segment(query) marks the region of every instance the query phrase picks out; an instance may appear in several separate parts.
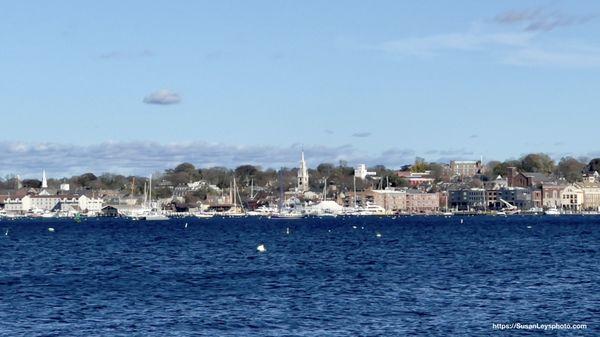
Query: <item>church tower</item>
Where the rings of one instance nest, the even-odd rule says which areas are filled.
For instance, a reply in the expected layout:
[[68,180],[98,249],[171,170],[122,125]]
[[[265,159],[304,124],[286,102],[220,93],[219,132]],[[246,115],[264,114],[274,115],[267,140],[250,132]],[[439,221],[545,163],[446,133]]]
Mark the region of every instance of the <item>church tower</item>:
[[43,170],[42,179],[42,183],[41,188],[43,189],[47,189],[48,187],[47,181],[46,174],[45,170]]
[[298,172],[297,184],[298,186],[297,188],[298,192],[307,192],[309,189],[309,181],[308,170],[304,157],[304,153],[302,150],[300,165]]

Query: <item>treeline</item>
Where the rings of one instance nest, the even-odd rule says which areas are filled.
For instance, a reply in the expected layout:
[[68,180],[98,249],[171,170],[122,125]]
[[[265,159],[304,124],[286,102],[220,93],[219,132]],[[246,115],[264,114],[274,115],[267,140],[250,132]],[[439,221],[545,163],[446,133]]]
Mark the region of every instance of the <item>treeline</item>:
[[581,181],[583,173],[591,173],[595,171],[600,171],[600,158],[596,158],[589,161],[583,158],[579,159],[569,156],[561,158],[557,163],[545,153],[532,153],[524,156],[518,159],[508,160],[502,162],[496,161],[491,161],[486,164],[487,168],[485,171],[487,178],[492,179],[498,175],[506,176],[508,167],[515,167],[526,172],[537,172],[555,176],[558,178],[563,178],[569,182]]
[[[287,190],[296,186],[298,168],[265,169],[252,165],[241,165],[234,169],[222,167],[198,168],[190,163],[183,163],[152,176],[155,195],[159,197],[171,196],[173,187],[196,181],[202,180],[221,189],[228,188],[235,176],[237,185],[246,195],[251,184],[264,193],[276,193],[280,186]],[[572,157],[563,157],[556,163],[548,154],[534,153],[515,159],[488,162],[480,177],[482,181],[494,179],[498,175],[506,176],[507,168],[513,166],[525,172],[539,172],[563,178],[570,182],[581,180],[582,173],[600,171],[600,157],[589,161]],[[61,184],[65,183],[70,185],[71,190],[115,190],[127,194],[142,194],[149,177],[105,173],[98,176],[93,173],[84,173],[70,178],[48,179],[48,187],[58,189]],[[321,191],[325,185],[334,186],[340,192],[351,190],[354,185],[354,168],[341,160],[338,164],[328,163],[321,163],[314,169],[309,169],[311,191]],[[407,185],[405,180],[397,176],[397,169],[389,169],[382,165],[377,165],[370,168],[381,179],[364,181],[357,179],[355,184],[359,190],[368,187],[403,187]],[[437,181],[450,181],[451,177],[444,164],[428,162],[418,157],[413,164],[404,166],[401,170],[410,170],[416,172],[430,171],[431,176]],[[0,190],[13,190],[16,186],[16,179],[13,175],[0,179]],[[39,179],[26,179],[20,182],[23,188],[40,188],[42,183]],[[197,193],[199,198],[211,192],[208,188]]]

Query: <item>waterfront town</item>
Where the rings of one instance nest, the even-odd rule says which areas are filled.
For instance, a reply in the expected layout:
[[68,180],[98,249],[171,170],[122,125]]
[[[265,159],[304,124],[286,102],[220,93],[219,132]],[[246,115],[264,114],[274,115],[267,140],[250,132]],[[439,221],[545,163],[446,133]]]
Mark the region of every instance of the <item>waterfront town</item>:
[[69,178],[50,179],[42,168],[40,179],[22,179],[17,175],[0,179],[0,218],[37,217],[42,218],[92,216],[128,217],[147,220],[164,220],[176,216],[212,217],[217,216],[255,216],[297,218],[308,216],[423,215],[483,214],[500,215],[529,214],[535,215],[596,214],[600,211],[600,158],[586,162],[570,157],[562,158],[557,164],[546,154],[528,154],[517,160],[484,162],[480,160],[453,160],[448,163],[429,163],[418,157],[414,163],[394,170],[379,166],[368,167],[364,163],[351,166],[342,161],[338,165],[323,163],[310,170],[303,151],[297,168],[265,169],[250,165],[243,165],[233,169],[218,167],[199,169],[190,163],[184,163],[153,176],[143,177],[87,173]]

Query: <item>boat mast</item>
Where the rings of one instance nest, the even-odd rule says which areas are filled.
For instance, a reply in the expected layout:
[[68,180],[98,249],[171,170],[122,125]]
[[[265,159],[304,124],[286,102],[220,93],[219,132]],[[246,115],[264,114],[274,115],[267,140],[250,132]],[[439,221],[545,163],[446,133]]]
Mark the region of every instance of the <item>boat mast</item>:
[[358,207],[357,206],[357,197],[356,192],[357,194],[356,185],[356,176],[353,176],[353,181],[354,197],[354,208]]
[[151,209],[152,203],[152,175],[150,175],[149,178],[149,193],[148,197],[150,206]]
[[144,182],[144,207],[147,207],[148,198],[147,197],[147,182]]
[[233,197],[234,209],[237,209],[237,204],[236,187],[237,189],[236,183],[235,174],[233,177]]

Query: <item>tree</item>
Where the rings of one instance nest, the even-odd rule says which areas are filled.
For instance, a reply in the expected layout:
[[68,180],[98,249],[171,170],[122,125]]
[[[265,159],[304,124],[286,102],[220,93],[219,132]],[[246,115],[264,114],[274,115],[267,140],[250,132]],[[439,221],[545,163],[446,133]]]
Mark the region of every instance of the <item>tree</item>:
[[22,181],[22,186],[25,188],[41,188],[42,183],[40,180],[34,179],[26,179]]
[[387,181],[388,181],[391,187],[406,187],[409,185],[406,179],[403,178],[398,176],[399,175],[392,175],[387,177]]
[[600,158],[595,158],[591,160],[586,167],[586,171],[588,172],[592,172],[596,171],[600,172]]
[[555,169],[555,164],[553,160],[546,154],[542,153],[535,153],[524,156],[521,160],[521,169],[527,172],[539,172],[548,174],[552,173]]
[[411,167],[411,171],[414,172],[423,172],[427,170],[428,166],[424,158],[418,157],[415,160],[414,166],[413,164]]
[[235,170],[235,174],[238,178],[240,182],[246,185],[249,185],[251,180],[252,179],[259,173],[259,169],[256,167],[252,165],[240,165],[242,166],[238,166]]
[[582,172],[586,166],[585,164],[572,157],[563,157],[559,162],[557,169],[558,173],[563,177],[569,182],[573,182],[581,180],[582,176]]
[[79,176],[74,176],[74,177],[70,179],[76,183],[74,184],[76,184],[84,188],[98,188],[100,187],[100,183],[98,180],[97,176],[92,173],[86,173]]
[[445,181],[449,180],[449,178],[445,172],[444,168],[441,164],[437,163],[430,163],[428,168],[431,172],[431,176],[437,181]]
[[335,166],[333,164],[329,163],[322,163],[317,166],[317,172],[323,176],[327,177],[327,176],[331,175],[334,170],[335,170]]

